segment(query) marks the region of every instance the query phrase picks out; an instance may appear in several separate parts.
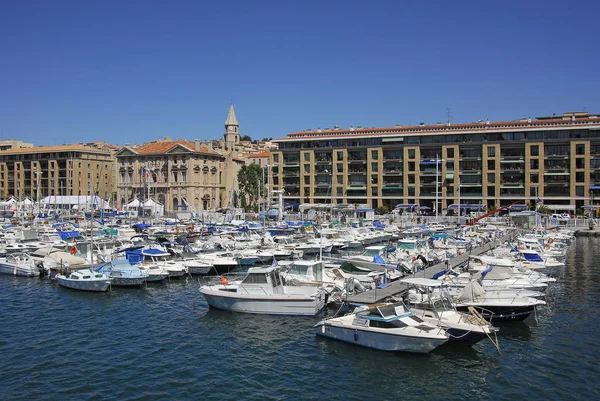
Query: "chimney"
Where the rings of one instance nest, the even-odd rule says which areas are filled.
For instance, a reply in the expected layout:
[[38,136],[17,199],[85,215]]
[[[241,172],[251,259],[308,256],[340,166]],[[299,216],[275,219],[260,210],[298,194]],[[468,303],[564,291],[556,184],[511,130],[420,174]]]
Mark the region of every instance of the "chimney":
[[195,151],[200,151],[201,145],[200,145],[201,143],[199,139],[195,139]]

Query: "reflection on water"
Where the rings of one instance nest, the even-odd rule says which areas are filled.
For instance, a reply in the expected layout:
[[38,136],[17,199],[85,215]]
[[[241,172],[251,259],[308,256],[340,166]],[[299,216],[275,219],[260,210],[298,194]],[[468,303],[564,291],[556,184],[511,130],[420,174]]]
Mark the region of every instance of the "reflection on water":
[[380,352],[315,336],[313,326],[321,317],[277,317],[240,314],[210,309],[199,293],[197,279],[183,279],[136,289],[116,288],[106,294],[83,293],[59,288],[55,283],[42,280],[0,276],[0,399],[195,399],[372,399],[448,400],[485,399],[529,400],[549,397],[553,399],[597,399],[600,353],[597,342],[600,319],[597,312],[600,301],[599,271],[600,239],[578,238],[567,260],[567,265],[547,292],[548,306],[541,309],[536,319],[530,318],[523,322],[498,322],[501,356],[488,340],[469,347],[447,344],[426,355]]

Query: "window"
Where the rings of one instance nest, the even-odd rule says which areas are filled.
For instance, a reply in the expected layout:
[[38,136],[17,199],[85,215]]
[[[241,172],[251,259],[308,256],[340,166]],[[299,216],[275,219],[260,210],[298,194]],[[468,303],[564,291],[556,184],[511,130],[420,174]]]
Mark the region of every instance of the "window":
[[279,161],[279,154],[273,154],[273,161],[274,163],[278,163]]
[[576,147],[576,155],[585,155],[585,145],[583,144],[577,144]]
[[304,173],[306,174],[310,174],[310,167],[312,166],[308,165],[304,165]]
[[371,179],[371,183],[375,185],[378,184],[378,176],[376,175],[372,175]]
[[415,158],[415,149],[409,149],[408,152],[408,158],[413,159]]
[[495,187],[493,186],[488,186],[487,189],[487,196],[490,197],[495,197]]
[[342,151],[338,151],[337,154],[337,159],[339,160],[343,160],[344,158],[344,152]]
[[345,194],[343,193],[344,189],[342,188],[337,188],[336,193],[336,195],[339,197],[341,197]]
[[576,181],[577,183],[581,183],[585,182],[585,176],[583,172],[577,172],[576,175]]
[[310,185],[310,178],[312,177],[308,176],[305,176],[304,179],[304,185]]
[[533,183],[539,183],[539,174],[537,173],[535,173],[530,175],[530,182]]
[[537,159],[534,159],[530,160],[530,169],[534,170],[538,170],[539,168],[539,160]]
[[493,171],[495,170],[495,161],[493,160],[488,160],[487,163],[487,169]]
[[487,174],[488,178],[488,183],[491,184],[495,184],[495,173],[489,173]]
[[309,156],[311,156],[310,153],[304,153],[304,161],[306,162],[310,162],[311,157]]
[[531,156],[539,156],[539,146],[537,145],[532,145],[530,148],[530,152]]
[[378,196],[378,188],[372,188],[372,196]]
[[580,186],[576,186],[576,196],[581,197],[585,196],[584,195],[584,188],[586,187]]
[[337,166],[337,172],[343,172],[344,168],[344,164],[342,163],[338,163]]
[[187,173],[186,171],[182,171],[181,176],[182,174],[182,182],[187,182]]
[[378,163],[372,163],[371,168],[372,172],[378,172]]
[[491,146],[487,148],[488,157],[495,157],[496,153],[495,152],[496,148]]
[[454,158],[454,148],[447,148],[446,151],[446,157],[449,158]]
[[575,160],[576,164],[576,169],[584,169],[585,167],[585,159],[583,158],[578,158]]
[[408,169],[409,171],[414,172],[415,170],[415,162],[408,162]]
[[336,178],[337,184],[342,185],[343,185],[343,175],[337,175]]
[[378,160],[378,152],[379,154],[378,150],[372,150],[372,159],[374,160]]

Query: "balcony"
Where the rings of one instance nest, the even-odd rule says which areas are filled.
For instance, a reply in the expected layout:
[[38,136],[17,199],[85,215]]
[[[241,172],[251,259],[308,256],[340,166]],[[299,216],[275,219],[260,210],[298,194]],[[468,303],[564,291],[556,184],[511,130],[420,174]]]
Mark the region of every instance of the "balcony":
[[299,171],[289,171],[291,172],[286,172],[282,175],[285,177],[299,177],[300,175]]
[[317,159],[315,162],[315,164],[320,165],[330,165],[332,163],[332,159],[330,158],[326,158],[328,159]]
[[300,165],[299,160],[285,160],[283,166],[284,168],[289,167],[299,167]]
[[315,181],[315,186],[318,187],[329,187],[331,186],[331,182],[329,181],[317,181],[316,183]]
[[402,175],[403,171],[400,169],[384,169],[383,171],[383,175]]
[[[349,169],[348,172],[349,176],[351,174],[359,174],[364,175],[366,174],[366,170],[362,169]],[[376,173],[375,171],[374,173]]]

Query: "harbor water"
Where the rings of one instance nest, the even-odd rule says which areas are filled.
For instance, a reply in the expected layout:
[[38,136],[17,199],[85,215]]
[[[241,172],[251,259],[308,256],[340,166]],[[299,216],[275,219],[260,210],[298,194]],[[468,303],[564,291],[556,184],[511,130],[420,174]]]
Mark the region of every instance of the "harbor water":
[[199,292],[197,278],[182,279],[135,289],[114,287],[109,293],[85,293],[65,289],[48,280],[0,276],[0,400],[147,400],[162,399],[225,400],[301,400],[320,399],[343,400],[453,400],[476,399],[539,400],[600,399],[599,335],[600,329],[600,238],[577,238],[556,281],[548,290],[547,303],[536,316],[520,322],[498,324],[501,356],[488,340],[470,347],[447,344],[426,355],[380,352],[315,336],[313,325],[321,318],[259,316],[210,310]]

